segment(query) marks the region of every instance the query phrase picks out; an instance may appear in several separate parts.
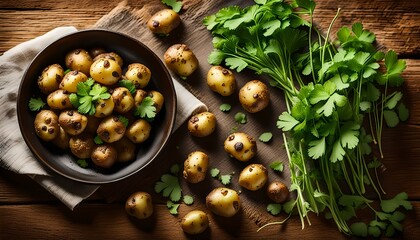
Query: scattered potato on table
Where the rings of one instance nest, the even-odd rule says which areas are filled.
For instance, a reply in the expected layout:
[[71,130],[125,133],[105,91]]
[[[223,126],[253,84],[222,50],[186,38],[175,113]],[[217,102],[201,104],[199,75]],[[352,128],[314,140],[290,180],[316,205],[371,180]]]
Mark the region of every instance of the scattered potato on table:
[[90,157],[91,157],[92,162],[97,166],[104,168],[109,168],[113,166],[116,163],[118,154],[116,148],[113,146],[109,144],[100,144],[102,145],[97,145],[94,147]]
[[161,35],[167,35],[176,28],[178,27],[181,22],[181,20],[179,16],[176,12],[171,9],[163,9],[154,14],[148,21],[147,24],[148,27],[153,33]]
[[152,198],[150,194],[146,192],[135,192],[126,200],[125,209],[127,213],[128,214],[135,217],[139,219],[145,219],[149,217],[153,214],[153,207]]
[[245,133],[241,132],[235,132],[237,133],[233,133],[228,136],[224,143],[224,147],[225,151],[231,155],[231,156],[240,161],[248,161],[254,157],[257,152],[257,144],[253,137],[252,137]]
[[220,66],[215,66],[211,67],[207,74],[207,83],[209,87],[212,91],[216,92],[223,96],[228,96],[232,95],[235,91],[237,87],[236,79],[233,73],[229,70]]
[[87,125],[87,118],[86,116],[81,114],[75,110],[65,110],[60,113],[59,118],[58,120],[60,125],[68,134],[73,135],[77,135],[83,132]]
[[151,126],[149,122],[143,119],[138,119],[129,126],[127,128],[125,135],[129,139],[134,143],[142,143],[146,141],[149,138],[151,130]]
[[207,208],[215,214],[220,216],[227,217],[231,217],[235,215],[239,211],[241,207],[241,202],[238,193],[232,189],[221,187],[222,188],[217,188],[211,191],[206,197],[206,204]]
[[102,141],[109,143],[115,142],[121,139],[124,135],[126,130],[126,126],[124,124],[119,118],[119,117],[114,115],[110,115],[102,120],[99,125],[97,131],[98,136],[102,139]]
[[122,75],[122,71],[121,67],[116,61],[111,59],[100,58],[94,62],[91,66],[90,71],[90,76],[96,81],[104,85],[110,86],[111,85],[115,84],[120,79]]
[[149,68],[142,64],[138,63],[133,63],[129,65],[127,70],[125,74],[125,79],[126,79],[132,82],[137,89],[141,89],[145,88],[148,84],[151,78],[151,72]]
[[58,122],[59,122],[58,117],[53,111],[49,110],[42,110],[36,115],[35,119],[34,124],[36,134],[43,140],[46,141],[50,141],[54,139],[58,135],[59,131],[59,126]]
[[62,80],[64,76],[64,71],[62,67],[58,64],[52,64],[44,69],[39,77],[37,81],[37,83],[41,92],[45,94],[48,94],[58,89],[59,85]]
[[216,128],[217,124],[217,122],[216,118],[214,114],[210,112],[203,112],[196,114],[191,117],[188,122],[188,129],[191,135],[198,137],[204,137],[208,136],[214,132]]
[[93,61],[89,53],[84,49],[75,49],[66,54],[65,59],[65,63],[68,69],[75,70],[82,72],[87,75],[89,74],[90,68],[93,62]]
[[51,93],[47,96],[47,103],[50,108],[58,110],[68,109],[73,108],[73,106],[70,101],[69,94],[66,90],[59,89]]
[[76,93],[77,91],[77,84],[81,82],[85,82],[88,78],[83,72],[76,70],[68,72],[66,75],[65,75],[60,83],[59,88],[65,90],[70,93]]
[[93,139],[93,136],[89,134],[80,134],[76,136],[71,136],[69,143],[69,145],[70,149],[73,154],[74,155],[79,158],[84,159],[90,158],[93,150],[95,146],[95,143]]
[[192,51],[187,45],[183,44],[175,44],[168,48],[164,55],[164,60],[168,68],[176,74],[182,78],[185,78],[189,76],[197,69],[199,64],[198,60],[195,55]]
[[267,85],[262,82],[258,80],[253,80],[248,82],[240,89],[239,94],[239,100],[243,108],[247,111],[251,113],[255,113],[260,111],[267,107],[270,101],[270,94]]
[[209,221],[208,217],[206,213],[200,210],[192,210],[183,217],[181,221],[181,226],[184,232],[190,234],[194,235],[195,234],[199,234],[203,232],[207,229],[209,225]]
[[200,182],[204,180],[206,176],[209,160],[209,159],[208,155],[203,152],[199,151],[194,151],[188,155],[188,158],[184,161],[184,165],[183,176],[188,182],[192,183],[196,183]]
[[289,197],[289,190],[285,184],[279,181],[274,181],[270,183],[267,188],[267,194],[269,198],[273,201],[277,203],[282,203],[286,201]]
[[266,183],[268,179],[268,176],[266,168],[263,165],[259,164],[250,164],[241,171],[239,178],[239,185],[249,190],[254,191],[255,191],[262,188]]

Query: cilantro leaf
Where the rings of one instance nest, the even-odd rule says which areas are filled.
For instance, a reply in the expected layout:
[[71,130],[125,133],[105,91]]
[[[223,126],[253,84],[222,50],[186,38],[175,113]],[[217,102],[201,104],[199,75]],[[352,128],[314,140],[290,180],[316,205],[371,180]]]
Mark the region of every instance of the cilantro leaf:
[[270,141],[272,139],[273,135],[271,132],[266,132],[264,133],[259,136],[259,140],[262,142],[266,143]]
[[239,112],[235,114],[234,118],[236,122],[242,124],[246,124],[247,122],[247,118],[245,114],[241,112]]
[[354,234],[356,236],[363,237],[367,237],[368,231],[367,225],[363,222],[355,222],[357,223],[353,223],[350,227],[352,234]]
[[182,8],[182,2],[174,0],[161,0],[163,4],[164,4],[172,8],[172,10],[178,13],[179,13]]
[[409,111],[407,107],[406,108],[405,104],[401,103],[400,105],[399,103],[398,111],[398,115],[401,121],[405,121],[408,120],[409,116]]
[[399,122],[399,118],[396,112],[390,110],[387,110],[383,111],[385,121],[388,127],[393,127],[397,126]]
[[229,112],[231,109],[231,105],[226,103],[222,104],[221,104],[219,108],[222,112]]
[[108,90],[106,87],[102,86],[99,84],[94,84],[91,90],[89,91],[89,95],[92,96],[92,101],[95,101],[99,99],[109,99],[111,96],[111,94],[106,91]]
[[341,145],[346,148],[351,149],[355,148],[358,145],[359,141],[359,137],[358,137],[360,133],[358,130],[360,129],[360,125],[353,122],[346,122],[342,127],[340,133],[340,137]]
[[72,93],[69,95],[69,99],[73,107],[78,108],[80,106],[79,99],[76,93]]
[[374,237],[376,238],[380,236],[381,235],[381,231],[379,227],[375,226],[369,226],[368,229],[368,233],[369,235]]
[[291,115],[287,112],[283,112],[279,117],[276,125],[277,125],[278,128],[282,129],[282,131],[289,131],[294,128],[298,123],[299,125],[299,121],[297,120]]
[[325,154],[326,145],[325,141],[325,137],[323,137],[323,138],[309,142],[309,144],[308,155],[314,159],[318,159],[319,158]]
[[85,159],[79,159],[78,158],[77,163],[81,168],[87,168],[89,165]]
[[125,79],[121,79],[123,80],[118,81],[118,85],[121,87],[123,87],[127,88],[132,95],[135,93],[136,89],[136,88],[133,82],[129,80]]
[[188,195],[184,195],[183,198],[183,202],[187,205],[192,205],[194,202],[194,200],[192,196]]
[[385,104],[385,107],[391,110],[395,108],[398,103],[402,98],[403,94],[400,92],[395,92],[390,99],[387,100]]
[[230,67],[230,69],[234,70],[235,68],[237,72],[240,72],[248,66],[247,62],[244,61],[244,60],[237,58],[226,58],[225,60],[226,66]]
[[223,185],[227,185],[231,183],[232,176],[231,174],[228,174],[224,175],[220,175],[220,180]]
[[275,203],[271,203],[267,205],[267,210],[270,214],[274,215],[278,215],[281,211],[282,209],[282,205],[280,204]]
[[341,140],[337,140],[333,145],[332,151],[330,157],[330,161],[334,163],[335,162],[343,160],[345,153],[346,153],[340,141]]
[[129,123],[129,121],[126,117],[119,115],[118,117],[119,121],[121,121],[125,127],[127,127]]
[[29,103],[28,105],[30,110],[33,111],[38,111],[42,109],[45,105],[46,103],[40,98],[30,98]]
[[279,161],[275,161],[273,162],[268,166],[272,169],[272,170],[280,172],[283,172],[284,168],[283,162]]
[[100,135],[96,135],[94,138],[95,145],[96,144],[98,145],[103,144],[103,140],[98,136]]
[[154,102],[152,98],[148,96],[146,97],[145,97],[139,106],[138,105],[134,112],[134,115],[140,117],[140,118],[144,118],[153,119],[156,115],[156,107],[154,106]]
[[165,197],[169,197],[171,201],[176,202],[180,200],[181,198],[181,194],[182,190],[177,177],[173,175],[169,174],[164,174],[163,176],[162,174],[160,181],[156,182],[154,189],[155,189],[156,193],[161,193]]
[[173,175],[177,175],[179,173],[180,167],[178,164],[173,164],[170,169],[170,171]]
[[167,201],[167,208],[168,208],[170,213],[173,215],[177,215],[178,213],[178,209],[180,205],[179,203],[175,203],[171,201]]
[[208,59],[208,63],[212,65],[220,65],[224,59],[225,58],[225,54],[221,51],[217,49],[215,49],[209,54]]
[[411,210],[413,207],[409,201],[408,202],[408,197],[407,193],[403,192],[397,194],[394,198],[386,200],[382,200],[380,204],[383,211],[388,213],[393,212],[399,207],[401,206],[405,208],[407,210]]
[[214,178],[218,177],[220,173],[220,170],[216,168],[214,168],[210,170],[210,175]]

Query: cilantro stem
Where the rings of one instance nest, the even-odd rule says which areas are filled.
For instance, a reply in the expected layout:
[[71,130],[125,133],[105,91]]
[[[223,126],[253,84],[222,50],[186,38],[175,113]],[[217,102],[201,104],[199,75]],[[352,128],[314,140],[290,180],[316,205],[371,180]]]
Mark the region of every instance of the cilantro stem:
[[[332,29],[332,27],[337,18],[338,18],[341,8],[338,8],[338,9],[333,19],[330,23],[329,27],[327,31],[326,38],[325,36],[326,40],[324,42],[324,46],[321,53],[321,64],[322,66],[326,63],[324,63],[325,59],[325,51],[329,42],[328,40],[329,38],[330,33]],[[322,82],[322,78],[318,80],[320,80],[320,82]],[[316,79],[314,79],[315,81],[316,83]]]

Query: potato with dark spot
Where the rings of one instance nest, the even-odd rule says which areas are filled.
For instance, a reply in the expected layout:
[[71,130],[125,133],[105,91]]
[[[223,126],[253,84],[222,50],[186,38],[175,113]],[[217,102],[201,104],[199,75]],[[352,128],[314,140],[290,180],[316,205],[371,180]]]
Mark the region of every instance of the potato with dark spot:
[[154,14],[148,21],[147,24],[148,27],[153,33],[161,35],[167,35],[176,28],[178,27],[181,22],[181,20],[179,16],[176,12],[171,9],[163,9]]
[[103,118],[112,114],[114,109],[114,107],[115,105],[112,97],[107,98],[109,99],[98,99],[96,103],[95,104],[95,111],[96,109],[94,116],[98,118]]
[[230,134],[227,138],[224,143],[224,148],[226,152],[236,159],[243,162],[248,161],[254,157],[257,152],[257,146],[256,142],[253,137],[252,137],[245,133],[241,132],[235,132],[237,133]]
[[266,168],[263,165],[259,164],[251,164],[244,168],[240,174],[239,179],[239,185],[249,190],[254,191],[255,191],[262,188],[266,183],[268,179],[268,176]]
[[239,211],[241,207],[241,202],[239,196],[237,192],[231,189],[221,187],[223,188],[217,188],[211,191],[206,197],[206,204],[207,208],[215,214],[224,217],[231,217],[235,215]]
[[206,176],[209,160],[209,159],[208,155],[203,152],[199,151],[196,151],[189,154],[187,159],[184,161],[184,165],[183,176],[188,182],[192,183],[196,183],[200,182],[204,180]]
[[99,54],[93,59],[95,61],[101,58],[108,59],[110,59],[116,61],[120,67],[122,67],[124,63],[122,57],[116,53],[114,52],[107,52]]
[[135,217],[139,219],[145,219],[150,217],[153,213],[153,206],[152,199],[151,195],[146,192],[136,192],[129,196],[128,198],[125,205],[125,209],[127,213],[128,214]]
[[124,137],[119,140],[113,143],[116,149],[118,154],[117,159],[118,162],[128,162],[134,160],[136,157],[136,144],[135,144],[130,140],[126,137]]
[[151,126],[149,122],[143,119],[138,119],[129,126],[125,134],[133,143],[142,143],[146,141],[149,138],[151,130]]
[[182,78],[186,78],[192,74],[198,67],[199,63],[197,58],[191,49],[187,45],[183,44],[175,44],[168,48],[164,55],[164,60],[168,68],[176,74]]
[[239,94],[239,99],[240,103],[245,110],[251,113],[255,113],[260,111],[267,107],[270,101],[270,94],[267,85],[262,82],[258,80],[253,80],[248,82],[240,89]]
[[113,166],[116,163],[118,154],[116,148],[113,146],[109,144],[103,144],[101,145],[97,145],[94,147],[90,157],[91,157],[92,162],[97,166],[104,168],[109,168]]
[[47,96],[47,103],[50,108],[60,110],[69,109],[73,108],[73,106],[70,101],[69,94],[66,90],[59,89],[51,93]]
[[38,137],[45,141],[50,141],[54,139],[55,139],[58,134],[59,130],[58,117],[53,111],[49,110],[41,110],[36,116],[34,122],[35,131]]
[[87,125],[87,117],[81,114],[75,110],[66,110],[62,112],[61,112],[58,120],[61,127],[69,134],[74,136],[79,134],[83,132]]
[[182,218],[181,222],[181,226],[184,232],[190,234],[194,235],[195,234],[199,234],[203,232],[207,229],[209,225],[209,221],[208,217],[206,213],[200,210],[193,210],[188,213]]
[[214,66],[212,67],[211,67],[207,74],[207,83],[209,87],[212,91],[216,92],[223,96],[229,96],[233,94],[236,90],[237,86],[236,81],[236,79],[233,73],[229,70],[220,66]]
[[164,102],[164,96],[159,92],[155,90],[152,90],[147,93],[148,98],[149,97],[151,97],[154,103],[153,105],[156,107],[156,114],[160,112],[163,106]]
[[78,134],[80,135],[70,137],[69,146],[72,153],[77,157],[81,159],[87,159],[91,157],[91,153],[92,153],[95,146],[95,143],[93,139],[93,136],[89,134]]
[[113,90],[112,94],[112,98],[114,105],[114,111],[121,114],[126,113],[131,110],[134,106],[134,99],[130,92],[127,88],[123,87],[118,87]]
[[69,147],[70,135],[66,133],[62,127],[59,127],[59,130],[57,135],[52,141],[52,143],[61,149],[65,149],[63,150],[69,149]]
[[112,115],[103,119],[100,123],[98,127],[97,132],[98,136],[105,142],[110,143],[115,142],[119,140],[124,136],[126,129],[126,127],[122,121],[120,120],[118,116]]
[[115,60],[103,58],[99,58],[91,65],[90,72],[90,76],[96,81],[104,85],[110,86],[111,85],[115,84],[121,78],[122,74],[122,70],[120,65]]
[[127,70],[125,74],[125,79],[126,79],[132,82],[137,89],[141,89],[145,88],[148,84],[151,78],[151,72],[149,68],[142,64],[138,63],[133,63],[129,65]]
[[100,47],[93,47],[95,48],[92,48],[89,50],[89,54],[93,60],[93,61],[97,60],[94,58],[101,54],[106,53],[105,49]]
[[270,183],[267,188],[267,194],[270,199],[276,203],[284,203],[289,197],[289,192],[290,192],[287,186],[283,183],[279,181],[274,181]]
[[44,69],[39,77],[37,81],[40,91],[45,94],[48,94],[58,89],[59,85],[62,80],[64,76],[64,71],[62,67],[58,64],[52,64]]
[[63,90],[65,90],[70,93],[76,93],[77,91],[77,84],[81,82],[85,82],[88,78],[84,73],[77,70],[73,71],[68,72],[66,75],[65,75],[60,83],[59,88]]
[[144,90],[140,89],[138,89],[134,92],[133,96],[134,100],[134,103],[135,107],[138,107],[144,99],[146,96],[147,98],[148,93]]
[[191,135],[198,137],[204,137],[208,136],[214,132],[216,128],[217,122],[216,118],[214,114],[210,112],[204,112],[193,115],[189,120],[188,123],[188,129]]
[[65,59],[65,64],[68,68],[72,70],[76,70],[82,72],[86,75],[90,74],[89,73],[90,68],[93,62],[93,61],[90,55],[86,50],[82,49],[76,49],[66,54]]

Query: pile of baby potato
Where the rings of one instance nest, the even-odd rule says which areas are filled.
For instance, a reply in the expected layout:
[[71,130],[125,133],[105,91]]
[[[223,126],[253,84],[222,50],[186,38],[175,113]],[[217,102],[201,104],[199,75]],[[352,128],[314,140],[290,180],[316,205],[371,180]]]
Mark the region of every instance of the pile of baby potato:
[[[241,202],[238,192],[232,189],[224,187],[220,187],[211,191],[206,198],[207,208],[214,214],[225,217],[232,217],[241,209]],[[167,67],[182,78],[188,78],[198,67],[198,61],[193,52],[184,44],[175,44],[166,51],[164,57]],[[270,96],[268,88],[264,83],[258,80],[251,80],[240,89],[238,95],[241,106],[250,113],[255,113],[264,109],[270,103]],[[229,135],[224,142],[224,150],[233,158],[243,162],[250,161],[257,153],[257,144],[253,137],[243,132],[236,132]],[[213,91],[223,96],[229,96],[237,92],[237,84],[234,74],[229,70],[221,66],[212,66],[207,73],[207,85]],[[194,184],[204,181],[209,166],[209,156],[200,150],[190,153],[184,163],[183,176],[189,183]],[[268,177],[266,168],[261,164],[250,164],[241,171],[239,178],[239,185],[244,188],[253,191],[259,190],[267,185]],[[143,192],[135,192],[127,199],[125,208],[128,214],[141,219],[148,218],[154,212],[150,194]],[[156,13],[148,22],[148,26],[151,31],[160,35],[166,35],[179,25],[180,19],[177,13],[169,9],[165,9]],[[195,137],[205,137],[211,135],[216,128],[217,123],[215,115],[210,112],[202,112],[192,116],[188,122],[188,129],[190,134]],[[209,220],[207,214],[200,210],[192,210],[182,218],[181,224],[183,231],[189,234],[198,234],[203,232],[209,227]],[[289,191],[286,185],[279,181],[273,181],[267,186],[266,191],[269,198],[276,203],[285,202],[289,197]]]
[[[148,139],[152,128],[150,123],[145,119],[134,117],[133,112],[142,102],[146,98],[152,99],[157,113],[161,109],[164,102],[164,97],[160,92],[153,90],[145,91],[151,78],[151,72],[148,67],[140,63],[132,63],[127,66],[127,70],[123,73],[123,66],[124,62],[120,55],[114,52],[107,52],[101,48],[87,49],[75,49],[67,53],[65,59],[66,72],[61,65],[55,63],[45,68],[39,77],[37,82],[40,90],[46,97],[48,108],[40,111],[35,118],[34,125],[36,133],[42,140],[51,142],[63,150],[69,149],[72,154],[80,159],[90,159],[97,166],[101,168],[109,168],[118,162],[129,162],[136,158],[137,146]],[[80,83],[85,83],[93,80],[96,86],[105,89],[104,98],[95,99],[92,103],[94,109],[88,114],[81,114],[71,101],[71,94],[77,94]],[[120,80],[128,80],[136,87],[133,95],[129,89],[118,84]]]

